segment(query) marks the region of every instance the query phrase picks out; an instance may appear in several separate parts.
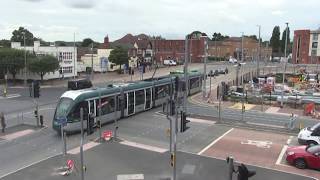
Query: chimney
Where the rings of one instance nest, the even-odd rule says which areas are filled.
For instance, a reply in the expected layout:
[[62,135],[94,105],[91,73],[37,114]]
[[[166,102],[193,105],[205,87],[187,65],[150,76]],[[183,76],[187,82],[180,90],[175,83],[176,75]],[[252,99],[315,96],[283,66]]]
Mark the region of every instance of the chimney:
[[110,48],[109,47],[109,41],[108,34],[104,39],[103,47],[106,49]]

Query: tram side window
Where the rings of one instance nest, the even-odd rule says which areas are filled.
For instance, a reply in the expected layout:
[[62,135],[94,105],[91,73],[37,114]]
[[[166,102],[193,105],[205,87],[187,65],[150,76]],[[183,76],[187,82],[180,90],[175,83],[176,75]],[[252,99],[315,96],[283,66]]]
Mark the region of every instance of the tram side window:
[[155,98],[155,99],[159,99],[165,97],[168,93],[169,95],[169,85],[161,85],[163,86],[159,86],[154,89],[156,89]]
[[68,120],[75,121],[80,121],[80,109],[83,108],[83,115],[84,115],[83,119],[86,120],[88,119],[88,103],[87,101],[83,101],[83,102],[78,103],[70,115],[68,119]]
[[140,105],[144,104],[145,100],[145,98],[144,89],[136,91],[135,92],[136,101],[135,105]]
[[[114,97],[112,96],[110,97],[105,97],[101,99],[101,115],[103,115],[114,112],[115,108]],[[96,100],[97,113],[99,113],[99,99]]]
[[196,88],[200,86],[200,83],[199,78],[194,78],[190,79],[190,87],[191,89]]

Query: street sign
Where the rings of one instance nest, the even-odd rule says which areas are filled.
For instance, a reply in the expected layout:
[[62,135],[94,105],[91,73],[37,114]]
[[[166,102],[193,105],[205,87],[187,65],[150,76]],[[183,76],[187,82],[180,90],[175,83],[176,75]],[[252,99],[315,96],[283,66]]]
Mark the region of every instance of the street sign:
[[62,118],[58,118],[57,121],[59,125],[66,126],[67,124],[67,118],[63,117]]

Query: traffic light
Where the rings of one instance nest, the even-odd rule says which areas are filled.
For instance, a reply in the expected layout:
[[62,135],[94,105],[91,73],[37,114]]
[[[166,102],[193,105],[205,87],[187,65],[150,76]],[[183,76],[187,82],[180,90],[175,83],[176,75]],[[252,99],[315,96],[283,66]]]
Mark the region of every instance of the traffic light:
[[175,92],[178,92],[179,90],[179,77],[177,77],[179,76],[175,77]]
[[180,131],[181,133],[186,131],[186,130],[190,128],[190,127],[187,126],[187,123],[191,122],[190,121],[186,119],[186,115],[184,111],[183,113],[181,110],[181,126]]
[[174,167],[175,165],[175,156],[172,152],[171,156],[170,161],[171,166]]
[[38,81],[34,81],[33,84],[33,93],[34,97],[33,95],[34,98],[39,98],[40,96],[40,85]]
[[34,112],[34,115],[37,119],[38,117],[38,111],[36,109]]
[[169,102],[170,104],[169,108],[170,106],[170,113],[169,111],[170,115],[171,116],[175,115],[176,111],[175,113],[176,109],[174,100],[170,100]]
[[89,114],[89,117],[87,121],[87,135],[90,135],[94,133],[94,118],[93,114]]
[[247,169],[247,167],[243,164],[241,163],[238,167],[238,180],[247,180],[251,177],[255,175],[256,173],[255,171],[251,171]]

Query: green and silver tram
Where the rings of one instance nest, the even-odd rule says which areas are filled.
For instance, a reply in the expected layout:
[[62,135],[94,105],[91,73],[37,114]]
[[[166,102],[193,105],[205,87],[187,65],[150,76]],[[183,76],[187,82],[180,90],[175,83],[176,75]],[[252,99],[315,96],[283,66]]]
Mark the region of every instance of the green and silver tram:
[[[178,76],[183,80],[183,74],[179,73],[175,73],[168,76],[161,77],[154,79],[149,79],[142,81],[114,84],[107,87],[67,91],[61,96],[55,111],[53,122],[53,128],[60,134],[60,125],[57,119],[65,118],[67,119],[67,123],[64,129],[67,133],[80,131],[81,126],[80,121],[80,109],[83,108],[84,118],[85,122],[88,118],[88,114],[93,114],[95,118],[99,116],[102,124],[112,121],[116,118],[121,118],[130,116],[135,114],[162,105],[167,99],[171,89],[174,91],[174,85],[175,77]],[[189,77],[189,90],[188,94],[190,95],[200,91],[202,83],[203,75],[197,72],[190,72]],[[84,128],[86,128],[87,123],[84,123]],[[99,103],[101,98],[101,104]]]

